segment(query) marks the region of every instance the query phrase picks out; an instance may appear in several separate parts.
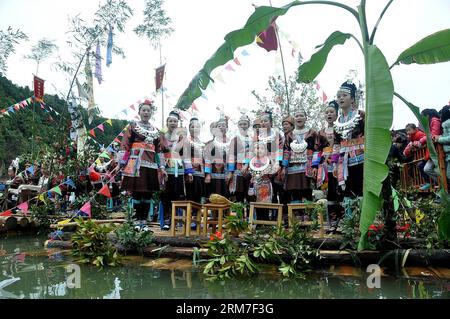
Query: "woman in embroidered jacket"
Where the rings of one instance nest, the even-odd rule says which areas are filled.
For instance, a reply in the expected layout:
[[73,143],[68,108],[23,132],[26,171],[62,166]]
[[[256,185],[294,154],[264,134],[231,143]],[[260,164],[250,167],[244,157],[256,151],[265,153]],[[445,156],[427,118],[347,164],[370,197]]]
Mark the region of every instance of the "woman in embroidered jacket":
[[[160,132],[149,123],[150,119],[155,112],[156,108],[152,101],[146,99],[139,107],[139,111],[140,121],[131,123],[124,135],[121,145],[121,147],[125,152],[120,164],[123,169],[122,189],[132,192],[133,201],[136,212],[135,216],[141,225],[145,224],[150,207],[150,201],[154,192],[159,190],[160,180],[167,177],[165,170],[161,148],[162,145]],[[156,161],[158,153],[160,161]]]
[[283,149],[283,160],[282,162],[284,174],[287,171],[285,186],[286,191],[290,192],[290,196],[292,203],[308,200],[312,201],[312,182],[311,177],[313,176],[312,167],[312,162],[317,140],[317,134],[313,129],[309,129],[305,126],[307,119],[307,115],[304,109],[296,109],[294,113],[295,128],[286,138]]
[[202,202],[202,198],[205,197],[205,187],[204,182],[205,178],[204,165],[204,156],[203,156],[205,144],[200,141],[201,124],[197,117],[191,117],[189,125],[189,130],[190,136],[188,140],[190,147],[190,149],[189,158],[192,168],[193,169],[185,168],[185,176],[186,198],[198,203]]
[[238,121],[238,126],[239,130],[236,136],[231,141],[228,162],[228,171],[230,183],[230,187],[229,188],[230,194],[235,194],[237,202],[243,202],[247,199],[250,180],[250,176],[248,173],[248,166],[251,147],[251,138],[249,135],[250,120],[248,116],[243,114]]
[[338,117],[334,125],[336,141],[334,142],[340,144],[340,156],[335,170],[338,183],[343,190],[344,202],[347,202],[351,198],[362,196],[363,192],[363,173],[364,151],[364,112],[355,108],[356,86],[352,83],[344,82],[341,86],[337,94],[337,100],[340,108]]
[[275,203],[279,203],[278,197],[280,197],[282,193],[283,189],[283,181],[281,169],[281,164],[283,153],[283,146],[284,140],[283,136],[278,129],[273,128],[273,121],[272,112],[268,110],[261,112],[260,119],[260,128],[258,131],[258,136],[254,137],[254,140],[258,140],[260,142],[265,143],[267,152],[267,154],[273,162],[277,162],[278,164],[279,170],[276,174],[272,174],[271,178],[273,191],[272,202]]
[[204,160],[205,158],[205,182],[209,190],[208,192],[208,196],[213,193],[228,197],[228,193],[227,186],[228,182],[227,169],[227,159],[229,152],[229,147],[230,141],[226,136],[228,128],[228,121],[222,114],[219,120],[215,123],[215,127],[212,127],[213,140],[209,141],[205,147]]
[[338,220],[342,218],[343,214],[343,209],[340,203],[342,200],[341,192],[339,191],[337,179],[334,177],[333,172],[339,158],[339,144],[335,144],[335,139],[334,122],[336,121],[339,108],[338,102],[334,100],[330,102],[325,110],[326,127],[319,131],[319,139],[325,146],[322,151],[322,161],[318,168],[316,183],[317,187],[326,187],[328,204],[327,211],[329,220],[332,227],[337,227]]
[[166,121],[168,130],[164,136],[163,150],[166,170],[168,175],[168,178],[161,196],[161,200],[163,204],[164,212],[164,223],[163,230],[170,230],[172,203],[172,201],[180,200],[185,197],[184,186],[184,180],[185,168],[189,169],[188,173],[192,174],[192,167],[187,156],[183,155],[189,154],[186,129],[178,127],[180,117],[178,111],[171,111]]

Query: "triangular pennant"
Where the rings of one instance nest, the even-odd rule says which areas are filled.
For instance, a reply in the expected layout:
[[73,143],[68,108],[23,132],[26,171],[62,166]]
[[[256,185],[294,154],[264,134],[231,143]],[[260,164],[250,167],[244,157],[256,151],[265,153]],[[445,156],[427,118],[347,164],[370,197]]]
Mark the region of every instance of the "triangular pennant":
[[32,174],[33,176],[35,171],[34,169],[34,165],[32,165],[26,169],[26,171]]
[[86,202],[80,209],[80,211],[86,214],[91,218],[91,205],[90,201]]
[[256,43],[260,43],[263,44],[264,43],[259,36],[256,36]]
[[235,65],[239,65],[240,67],[241,64],[237,57],[233,59],[235,60],[233,61],[237,64]]
[[206,95],[205,93],[204,95],[203,91],[201,97],[205,99],[205,100],[209,100],[208,99]]
[[250,54],[244,49],[241,53],[243,56],[249,56]]
[[15,104],[14,107],[15,110],[19,110],[20,109],[20,105],[19,104]]
[[20,204],[16,207],[18,208],[25,213],[27,213],[29,208],[28,202],[24,202]]
[[101,194],[109,198],[111,198],[111,194],[109,188],[107,184],[106,184],[99,190],[98,194]]
[[100,154],[99,157],[101,157],[105,158],[110,159],[110,157],[107,152],[104,152]]
[[41,195],[40,194],[38,198],[40,198],[38,199],[45,203],[45,198],[43,194],[42,194]]
[[111,127],[112,125],[112,121],[113,120],[110,119],[106,120],[106,123],[110,125]]
[[121,143],[121,141],[117,138],[115,138],[114,141],[115,142]]
[[1,213],[0,216],[6,217],[7,216],[12,216],[12,212],[9,210],[6,211]]
[[100,159],[96,159],[95,162],[97,164],[101,164],[101,163]]
[[96,137],[94,130],[95,129],[91,129],[89,132],[89,134],[93,136],[94,137]]
[[124,113],[126,116],[127,114],[127,109],[125,109],[121,112]]
[[96,127],[99,129],[103,132],[104,132],[104,128],[103,124],[100,124]]
[[76,188],[76,186],[74,182],[74,181],[69,178],[65,183],[66,184],[72,188]]
[[191,104],[191,108],[196,111],[199,111],[198,108],[194,102]]
[[50,190],[60,195],[62,195],[61,190],[59,186],[57,186],[53,188]]
[[325,92],[321,92],[323,93],[323,98],[322,96],[323,100],[323,104],[324,103],[328,100],[327,94],[326,96]]
[[231,65],[232,64],[227,64],[225,68],[226,70],[231,71],[235,71]]
[[120,132],[118,136],[124,136],[124,133],[122,131],[121,134]]

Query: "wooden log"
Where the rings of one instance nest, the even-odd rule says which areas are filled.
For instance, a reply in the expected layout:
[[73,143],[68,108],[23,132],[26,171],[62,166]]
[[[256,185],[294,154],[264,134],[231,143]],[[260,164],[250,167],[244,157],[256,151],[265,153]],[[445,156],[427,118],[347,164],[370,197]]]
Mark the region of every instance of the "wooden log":
[[7,231],[15,229],[17,226],[17,218],[13,216],[0,216],[0,225],[3,225]]
[[20,227],[24,228],[28,226],[29,225],[29,221],[27,217],[20,217],[17,219],[17,223]]
[[[111,219],[107,220],[92,220],[94,223],[99,224],[119,223],[123,223],[127,220],[123,219]],[[61,225],[53,224],[52,223],[50,227],[55,229],[58,228],[64,228],[69,227],[76,226],[79,224],[76,222],[71,222]]]

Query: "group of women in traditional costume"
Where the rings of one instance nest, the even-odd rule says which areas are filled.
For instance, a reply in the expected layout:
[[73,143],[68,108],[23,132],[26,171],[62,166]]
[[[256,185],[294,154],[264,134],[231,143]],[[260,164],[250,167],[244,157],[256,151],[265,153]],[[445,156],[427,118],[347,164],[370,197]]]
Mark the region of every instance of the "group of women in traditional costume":
[[273,126],[273,120],[271,111],[263,111],[253,122],[244,113],[238,120],[238,132],[231,139],[228,130],[228,119],[223,113],[219,119],[211,124],[210,129],[213,138],[204,144],[200,139],[202,124],[197,117],[190,118],[188,130],[179,126],[180,118],[176,111],[172,111],[167,118],[167,132],[163,133],[154,128],[149,122],[156,109],[152,101],[146,101],[139,106],[140,121],[131,123],[123,139],[122,148],[126,151],[121,163],[123,170],[122,188],[131,192],[137,219],[144,222],[149,209],[149,203],[155,191],[161,191],[160,198],[164,208],[164,229],[170,229],[171,201],[185,199],[204,203],[211,194],[216,193],[240,202],[271,202],[285,204],[313,200],[313,189],[326,190],[330,222],[336,224],[344,213],[342,204],[362,194],[364,150],[364,113],[355,107],[356,85],[346,82],[339,89],[336,100],[329,103],[324,114],[326,126],[318,132],[308,127],[308,117],[301,105],[282,120],[282,132]]

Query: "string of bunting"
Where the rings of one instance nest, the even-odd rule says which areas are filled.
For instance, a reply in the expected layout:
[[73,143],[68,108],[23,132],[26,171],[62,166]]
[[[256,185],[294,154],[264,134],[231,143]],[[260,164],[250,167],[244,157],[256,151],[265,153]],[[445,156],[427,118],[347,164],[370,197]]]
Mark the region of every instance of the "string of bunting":
[[26,108],[26,107],[31,105],[34,102],[38,102],[40,106],[41,109],[48,113],[48,112],[52,111],[53,112],[57,115],[61,114],[60,113],[53,109],[53,108],[42,101],[36,101],[33,97],[29,97],[29,98],[23,100],[19,102],[13,104],[5,108],[0,110],[0,118],[2,118],[6,116],[11,116],[12,113],[15,113]]
[[[60,187],[63,185],[67,185],[75,188],[75,184],[73,180],[67,177],[67,179],[51,189],[47,191],[41,193],[31,198],[26,201],[15,206],[0,213],[0,216],[13,216],[12,211],[17,208],[21,210],[25,215],[29,215],[29,202],[36,199],[46,203],[44,195],[46,193],[48,198],[51,193],[55,193],[61,196],[62,192]],[[112,150],[111,145],[112,145],[121,141],[117,138],[120,136],[123,136],[124,131],[127,129],[129,124],[127,124],[121,132],[114,138],[113,142],[110,143],[107,148]],[[90,200],[84,204],[79,211],[81,211],[88,214],[89,217],[91,217],[90,210]],[[94,196],[98,194],[106,195],[109,193],[109,189],[106,191],[103,186]],[[97,158],[94,163],[98,161],[100,158],[105,156],[106,151],[102,150],[102,152]],[[33,175],[34,173],[34,166],[30,166],[27,170],[32,167]],[[93,164],[90,165],[89,170],[93,168]],[[114,178],[117,173],[109,180],[110,182],[113,177]]]

